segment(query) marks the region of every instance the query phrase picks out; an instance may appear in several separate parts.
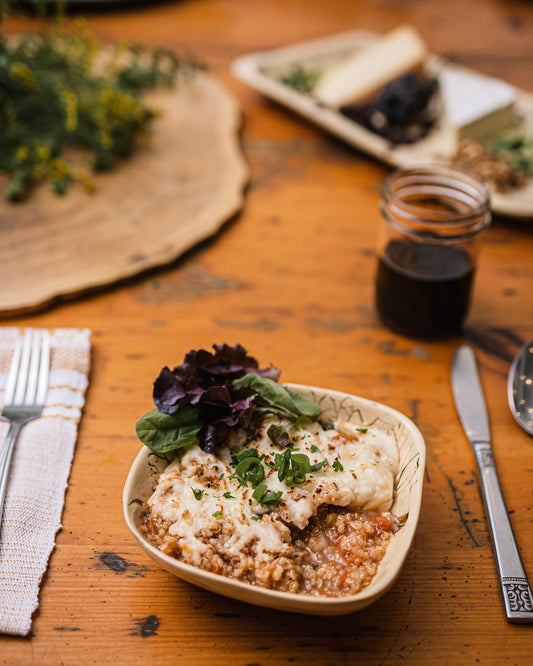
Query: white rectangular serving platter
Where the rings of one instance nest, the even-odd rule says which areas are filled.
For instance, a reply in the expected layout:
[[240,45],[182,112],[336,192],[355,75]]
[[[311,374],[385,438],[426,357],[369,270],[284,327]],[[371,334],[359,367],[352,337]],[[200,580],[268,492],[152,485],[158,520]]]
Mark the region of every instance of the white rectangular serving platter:
[[[238,58],[232,62],[232,73],[239,79],[268,97],[287,107],[358,149],[395,168],[406,168],[422,164],[449,162],[456,149],[455,135],[444,117],[439,119],[436,126],[427,137],[413,144],[393,146],[385,139],[371,132],[334,109],[325,107],[310,95],[296,91],[280,82],[280,77],[297,65],[304,67],[326,69],[342,59],[372,43],[378,38],[377,34],[354,30],[315,40],[279,48],[251,53]],[[493,212],[509,217],[524,219],[533,219],[533,178],[525,187],[506,193],[491,192],[491,204]],[[518,111],[533,129],[533,94],[518,90]],[[444,68],[468,71],[463,67],[459,67],[431,55],[427,65],[428,70],[436,74]]]

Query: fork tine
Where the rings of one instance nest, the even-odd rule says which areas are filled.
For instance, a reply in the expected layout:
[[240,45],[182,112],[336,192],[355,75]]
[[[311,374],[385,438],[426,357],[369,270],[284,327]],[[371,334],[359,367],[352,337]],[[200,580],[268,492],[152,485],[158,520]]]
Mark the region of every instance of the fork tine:
[[50,336],[48,330],[42,330],[41,352],[36,400],[36,404],[45,405],[47,396],[49,379],[50,359]]
[[31,350],[32,330],[27,328],[24,335],[22,352],[19,369],[13,404],[18,405],[23,404],[26,388],[26,381],[28,372]]
[[19,336],[16,341],[15,347],[9,370],[4,395],[4,406],[12,404],[13,402],[20,361],[22,349],[22,336]]
[[33,331],[31,350],[29,368],[27,377],[27,381],[24,402],[27,405],[35,404],[38,375],[40,363],[41,339],[41,333],[38,329]]

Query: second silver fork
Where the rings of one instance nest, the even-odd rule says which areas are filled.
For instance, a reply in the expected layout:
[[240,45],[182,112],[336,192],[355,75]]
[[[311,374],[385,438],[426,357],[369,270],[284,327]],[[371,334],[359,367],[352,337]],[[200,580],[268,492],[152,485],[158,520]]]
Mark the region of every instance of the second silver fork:
[[41,416],[46,400],[48,390],[50,359],[50,338],[48,330],[36,329],[26,329],[24,335],[18,338],[13,355],[7,380],[4,396],[4,406],[1,417],[11,423],[5,440],[2,444],[0,450],[0,527],[2,522],[2,515],[13,451],[20,431],[26,423]]

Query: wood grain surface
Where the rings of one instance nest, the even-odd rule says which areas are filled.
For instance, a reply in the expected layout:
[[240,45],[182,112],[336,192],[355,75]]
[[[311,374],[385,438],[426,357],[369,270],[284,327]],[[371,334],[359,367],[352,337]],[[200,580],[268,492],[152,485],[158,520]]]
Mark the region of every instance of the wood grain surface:
[[[533,336],[533,225],[495,218],[482,248],[470,314],[462,335],[428,343],[393,334],[378,321],[373,302],[380,185],[389,170],[237,82],[228,71],[233,58],[248,52],[318,37],[353,28],[384,32],[404,21],[413,24],[425,37],[431,51],[533,91],[533,4],[525,1],[394,0],[183,0],[80,10],[100,39],[141,41],[195,52],[239,99],[243,113],[242,145],[251,175],[243,211],[212,238],[174,264],[114,288],[5,323],[21,325],[90,327],[93,332],[92,373],[57,544],[43,582],[32,634],[28,639],[0,636],[0,664],[310,664],[518,664],[531,664],[533,628],[505,622],[473,457],[453,406],[449,375],[452,354],[465,340],[475,348],[490,413],[496,462],[510,517],[529,578],[533,580],[533,440],[517,427],[506,404],[506,372],[521,341]],[[428,456],[421,518],[413,547],[398,581],[382,599],[362,612],[338,618],[323,618],[281,613],[243,604],[193,587],[160,570],[136,545],[122,518],[121,493],[129,468],[140,447],[134,433],[134,421],[151,406],[151,383],[163,365],[180,363],[186,351],[219,342],[241,343],[264,364],[270,362],[283,369],[282,380],[340,390],[383,402],[413,418],[425,437]],[[29,24],[16,19],[5,27],[15,32]]]
[[[146,102],[158,115],[151,124],[149,137],[133,159],[124,160],[118,169],[94,176],[95,193],[89,193],[79,186],[73,186],[67,196],[59,197],[48,187],[37,187],[21,206],[0,199],[0,229],[5,235],[5,242],[0,245],[0,263],[8,288],[0,292],[0,316],[28,313],[54,302],[114,283],[151,268],[167,264],[216,231],[242,207],[247,170],[238,140],[241,117],[238,101],[210,74],[198,73],[190,80],[178,82],[173,90],[157,90],[146,97]],[[0,190],[5,191],[8,175],[3,174]]]

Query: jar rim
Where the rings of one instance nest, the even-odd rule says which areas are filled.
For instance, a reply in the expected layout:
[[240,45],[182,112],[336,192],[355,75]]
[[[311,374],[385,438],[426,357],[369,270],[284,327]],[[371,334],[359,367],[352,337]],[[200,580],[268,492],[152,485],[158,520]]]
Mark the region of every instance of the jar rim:
[[[395,219],[399,217],[406,222],[419,222],[430,225],[440,225],[444,223],[451,228],[468,225],[470,220],[477,227],[486,225],[490,220],[490,193],[487,183],[477,175],[463,169],[442,164],[426,164],[394,171],[386,177],[382,189],[382,195],[387,207],[396,212]],[[455,198],[468,208],[464,211],[445,211],[431,210],[404,200],[400,194],[413,193],[412,188],[416,185],[431,188],[446,188],[448,194],[456,193]]]

